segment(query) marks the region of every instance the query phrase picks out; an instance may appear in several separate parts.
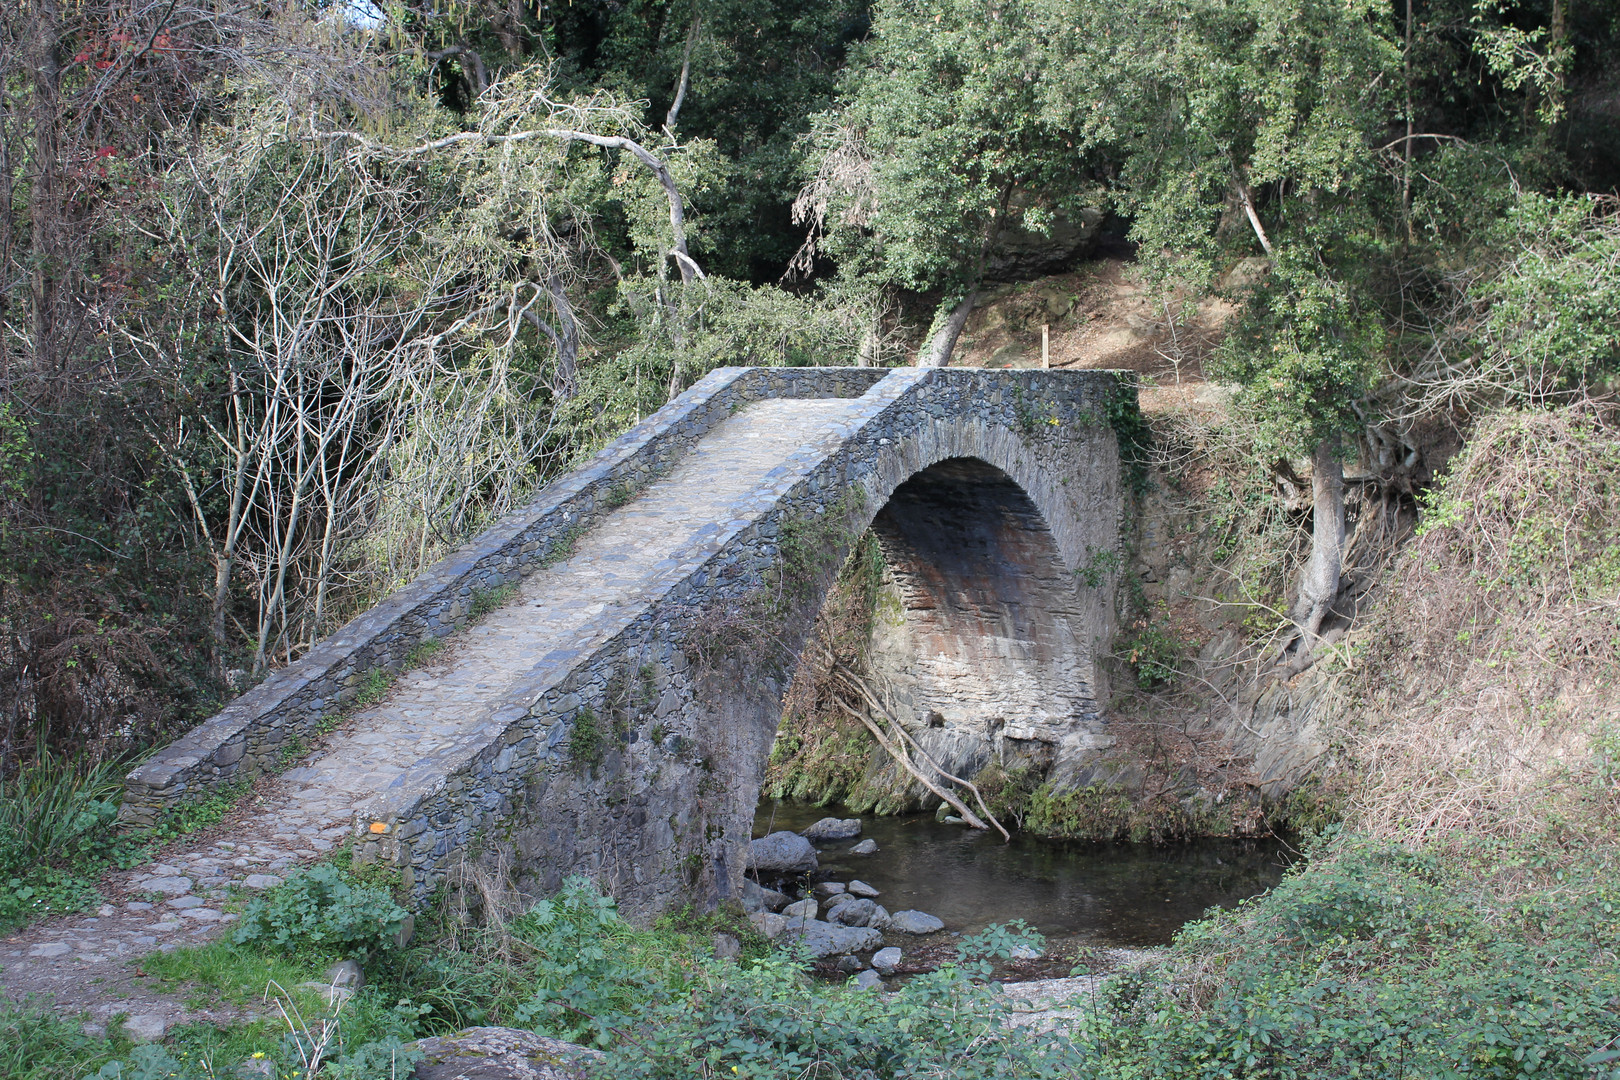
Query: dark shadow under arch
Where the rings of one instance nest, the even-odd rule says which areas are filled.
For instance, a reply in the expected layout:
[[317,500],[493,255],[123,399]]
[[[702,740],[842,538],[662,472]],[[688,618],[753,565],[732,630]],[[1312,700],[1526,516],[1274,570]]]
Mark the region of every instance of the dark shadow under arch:
[[[1092,641],[1078,579],[1065,563],[1056,538],[1032,499],[1007,473],[977,457],[950,457],[924,468],[899,485],[871,520],[870,531],[882,554],[881,580],[872,613],[872,633],[860,661],[865,679],[888,710],[947,772],[970,777],[993,760],[1008,768],[1034,767],[1044,774],[1060,761],[1076,763],[1112,742],[1103,731],[1093,691]],[[885,757],[874,758],[855,800],[887,810],[932,806],[938,801]],[[826,706],[831,688],[790,695],[797,708]],[[798,678],[826,680],[824,666],[812,655],[801,667]]]

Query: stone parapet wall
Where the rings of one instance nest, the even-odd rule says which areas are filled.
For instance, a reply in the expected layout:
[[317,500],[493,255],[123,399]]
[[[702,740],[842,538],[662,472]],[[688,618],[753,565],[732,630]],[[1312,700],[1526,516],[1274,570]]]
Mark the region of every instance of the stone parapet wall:
[[580,533],[651,480],[664,473],[718,423],[749,402],[779,397],[858,398],[888,373],[872,368],[726,368],[713,371],[670,404],[601,451],[585,466],[543,489],[533,500],[328,637],[293,664],[277,671],[128,774],[120,819],[133,824],[153,824],[167,808],[226,784],[250,779],[275,768],[325,721],[335,717],[351,702],[375,670],[398,670],[418,646],[451,633],[467,621],[477,597],[521,578],[564,555]]
[[542,892],[572,873],[590,875],[612,891],[629,914],[646,916],[695,897],[726,897],[739,888],[755,801],[788,685],[817,611],[846,553],[900,484],[942,460],[976,457],[1006,474],[1027,494],[1049,529],[1065,570],[1076,578],[1073,609],[1100,641],[1110,634],[1113,580],[1088,588],[1078,572],[1096,552],[1117,548],[1123,495],[1116,441],[1107,416],[1122,395],[1134,401],[1134,382],[1122,373],[898,369],[865,391],[830,437],[802,447],[772,471],[767,485],[740,498],[701,549],[676,552],[635,604],[609,608],[554,648],[479,719],[473,746],[421,764],[355,814],[356,859],[393,864],[418,900],[455,879],[464,862],[480,860],[514,869],[520,886]]

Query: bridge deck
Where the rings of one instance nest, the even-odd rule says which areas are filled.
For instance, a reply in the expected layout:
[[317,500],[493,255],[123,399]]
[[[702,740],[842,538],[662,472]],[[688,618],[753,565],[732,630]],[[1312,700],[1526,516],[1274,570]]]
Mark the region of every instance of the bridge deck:
[[[851,399],[778,399],[756,402],[723,422],[672,470],[581,537],[569,558],[529,575],[511,601],[454,637],[424,665],[401,675],[384,699],[351,715],[307,760],[282,775],[253,822],[235,832],[237,844],[272,859],[290,847],[308,855],[347,832],[355,808],[405,780],[412,770],[472,745],[481,706],[496,700],[558,641],[572,640],[583,626],[613,605],[634,604],[673,564],[671,554],[699,549],[743,499],[793,450],[832,435],[851,410]],[[310,837],[323,837],[323,844],[309,845]]]

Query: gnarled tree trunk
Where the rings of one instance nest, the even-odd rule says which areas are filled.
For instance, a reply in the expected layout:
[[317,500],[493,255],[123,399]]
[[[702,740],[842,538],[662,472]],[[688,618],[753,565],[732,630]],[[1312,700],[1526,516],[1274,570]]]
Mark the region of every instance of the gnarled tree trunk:
[[967,320],[976,305],[979,290],[976,285],[957,305],[918,355],[917,367],[942,367],[947,366],[954,347]]
[[1311,554],[1301,574],[1300,589],[1291,617],[1303,636],[1302,651],[1308,651],[1319,633],[1322,622],[1329,613],[1339,591],[1345,535],[1345,504],[1343,466],[1339,456],[1339,441],[1335,437],[1318,442],[1313,454],[1312,478],[1313,510],[1313,533]]

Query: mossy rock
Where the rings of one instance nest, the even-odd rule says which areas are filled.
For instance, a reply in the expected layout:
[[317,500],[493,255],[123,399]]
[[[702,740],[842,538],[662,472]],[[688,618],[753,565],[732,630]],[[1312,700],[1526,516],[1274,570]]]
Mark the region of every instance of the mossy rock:
[[602,1052],[524,1031],[500,1027],[475,1027],[450,1035],[419,1040],[410,1047],[424,1055],[411,1074],[412,1080],[585,1080],[588,1068],[602,1057]]

